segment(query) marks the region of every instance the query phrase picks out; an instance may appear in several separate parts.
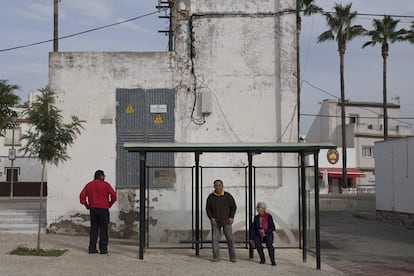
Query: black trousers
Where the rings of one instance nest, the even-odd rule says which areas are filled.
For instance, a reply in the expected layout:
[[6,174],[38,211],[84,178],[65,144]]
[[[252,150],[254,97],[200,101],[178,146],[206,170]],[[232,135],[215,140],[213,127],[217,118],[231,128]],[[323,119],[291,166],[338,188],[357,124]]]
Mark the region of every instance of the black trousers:
[[91,223],[90,236],[89,251],[96,251],[96,245],[99,231],[99,248],[100,252],[107,252],[108,238],[109,211],[108,209],[94,208],[90,208],[90,217]]
[[275,264],[275,255],[273,243],[273,237],[271,236],[264,237],[263,242],[260,237],[261,236],[255,236],[254,239],[255,246],[259,255],[261,262],[265,263],[265,256],[264,254],[262,242],[265,243],[268,250],[269,256],[272,264]]

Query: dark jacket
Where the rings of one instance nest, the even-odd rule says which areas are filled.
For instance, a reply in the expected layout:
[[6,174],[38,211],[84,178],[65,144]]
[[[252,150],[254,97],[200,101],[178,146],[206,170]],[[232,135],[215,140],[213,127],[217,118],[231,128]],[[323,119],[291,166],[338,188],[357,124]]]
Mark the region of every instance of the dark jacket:
[[[260,224],[259,215],[256,215],[254,218],[252,225],[251,223],[250,234],[250,239],[253,240],[255,239],[253,238],[260,238],[259,230],[261,229]],[[266,231],[265,232],[265,236],[271,237],[273,240],[273,231],[275,231],[275,225],[272,217],[269,213],[268,218],[268,227]]]
[[230,193],[224,191],[224,195],[218,195],[213,192],[208,196],[206,205],[206,209],[207,215],[210,220],[214,217],[219,225],[223,225],[227,224],[228,218],[234,218],[236,211],[237,206],[234,199]]

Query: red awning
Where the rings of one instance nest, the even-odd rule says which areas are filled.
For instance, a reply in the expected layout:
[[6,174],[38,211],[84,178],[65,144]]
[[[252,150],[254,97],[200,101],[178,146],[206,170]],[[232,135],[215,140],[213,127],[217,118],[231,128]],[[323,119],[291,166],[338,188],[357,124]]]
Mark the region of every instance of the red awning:
[[[319,175],[322,176],[323,176],[323,172],[326,170],[328,174],[328,177],[338,178],[342,177],[342,168],[319,168]],[[366,175],[360,170],[356,168],[347,168],[347,177],[350,178],[362,177],[366,177]]]

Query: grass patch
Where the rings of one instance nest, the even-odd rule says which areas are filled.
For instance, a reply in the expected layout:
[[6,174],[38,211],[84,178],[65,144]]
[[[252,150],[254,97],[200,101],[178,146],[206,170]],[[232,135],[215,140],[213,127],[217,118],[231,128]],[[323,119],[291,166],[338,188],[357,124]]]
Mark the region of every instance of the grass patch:
[[38,250],[21,246],[20,246],[15,249],[8,254],[12,255],[29,256],[43,256],[54,257],[58,257],[64,254],[67,250],[47,249],[46,250],[42,249]]

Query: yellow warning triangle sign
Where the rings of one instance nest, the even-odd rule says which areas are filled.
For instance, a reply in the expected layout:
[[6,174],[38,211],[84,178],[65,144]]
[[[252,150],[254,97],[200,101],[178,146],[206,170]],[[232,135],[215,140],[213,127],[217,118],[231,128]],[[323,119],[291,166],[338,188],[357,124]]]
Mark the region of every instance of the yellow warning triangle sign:
[[155,125],[156,124],[163,124],[163,122],[164,122],[162,117],[161,114],[156,114],[156,115],[153,121]]
[[125,113],[130,114],[131,114],[135,112],[133,107],[131,103],[129,104],[128,105],[125,109]]

